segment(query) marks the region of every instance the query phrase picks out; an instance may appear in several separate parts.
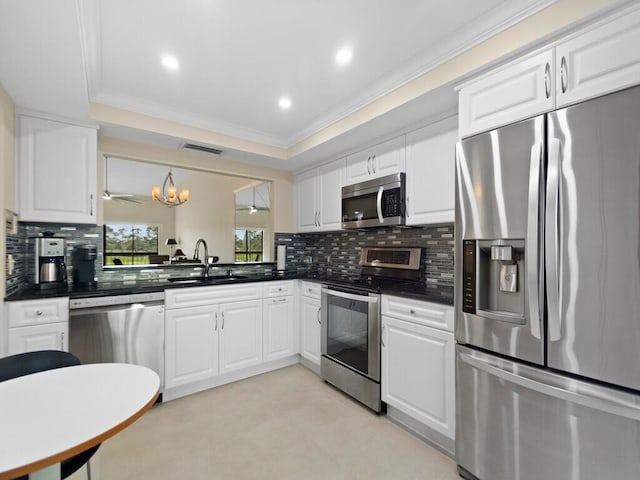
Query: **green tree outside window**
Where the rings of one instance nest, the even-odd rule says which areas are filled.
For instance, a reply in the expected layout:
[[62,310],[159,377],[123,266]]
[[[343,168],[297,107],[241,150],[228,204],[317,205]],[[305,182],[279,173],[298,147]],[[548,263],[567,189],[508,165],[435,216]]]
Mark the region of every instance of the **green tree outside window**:
[[138,225],[113,224],[109,225],[104,225],[104,265],[142,265],[150,263],[150,255],[158,255],[158,226],[148,225]]
[[236,229],[235,234],[235,261],[240,262],[258,262],[263,261],[263,230]]

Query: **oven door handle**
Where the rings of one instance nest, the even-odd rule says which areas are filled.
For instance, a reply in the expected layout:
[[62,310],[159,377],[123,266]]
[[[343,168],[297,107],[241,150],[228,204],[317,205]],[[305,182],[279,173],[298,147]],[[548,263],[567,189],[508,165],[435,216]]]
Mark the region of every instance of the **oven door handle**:
[[362,301],[370,303],[378,303],[378,295],[371,296],[367,294],[353,294],[335,290],[329,288],[323,287],[322,292],[328,295],[339,297],[352,300],[358,301]]

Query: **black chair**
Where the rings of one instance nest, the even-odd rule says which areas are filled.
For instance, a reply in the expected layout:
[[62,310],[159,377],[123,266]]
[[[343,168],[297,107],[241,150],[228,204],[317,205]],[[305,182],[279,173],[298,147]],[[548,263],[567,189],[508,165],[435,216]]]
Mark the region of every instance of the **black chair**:
[[[54,350],[45,350],[41,351],[29,352],[9,356],[0,359],[0,382],[27,375],[43,371],[72,366],[80,365],[79,359],[71,353]],[[89,461],[101,444],[97,445],[61,462],[61,478],[64,479],[70,476]],[[28,480],[28,476],[22,476],[15,480]],[[91,479],[90,469],[88,464],[88,478]]]

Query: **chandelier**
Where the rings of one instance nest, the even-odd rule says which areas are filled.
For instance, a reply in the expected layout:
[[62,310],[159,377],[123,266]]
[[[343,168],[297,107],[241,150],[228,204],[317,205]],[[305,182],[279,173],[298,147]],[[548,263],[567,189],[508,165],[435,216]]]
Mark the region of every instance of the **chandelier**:
[[152,187],[151,196],[153,200],[158,201],[169,207],[177,206],[181,205],[189,200],[189,190],[182,189],[178,192],[172,177],[171,168],[164,180],[162,187],[156,186]]

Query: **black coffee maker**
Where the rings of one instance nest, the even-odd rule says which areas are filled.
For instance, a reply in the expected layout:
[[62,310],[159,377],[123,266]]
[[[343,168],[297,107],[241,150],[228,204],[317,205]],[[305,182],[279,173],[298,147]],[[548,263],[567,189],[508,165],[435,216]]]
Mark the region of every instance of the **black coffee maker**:
[[82,244],[75,246],[72,255],[72,261],[73,271],[72,275],[74,284],[85,287],[94,287],[97,283],[95,276],[95,261],[97,257],[97,246],[93,244]]

